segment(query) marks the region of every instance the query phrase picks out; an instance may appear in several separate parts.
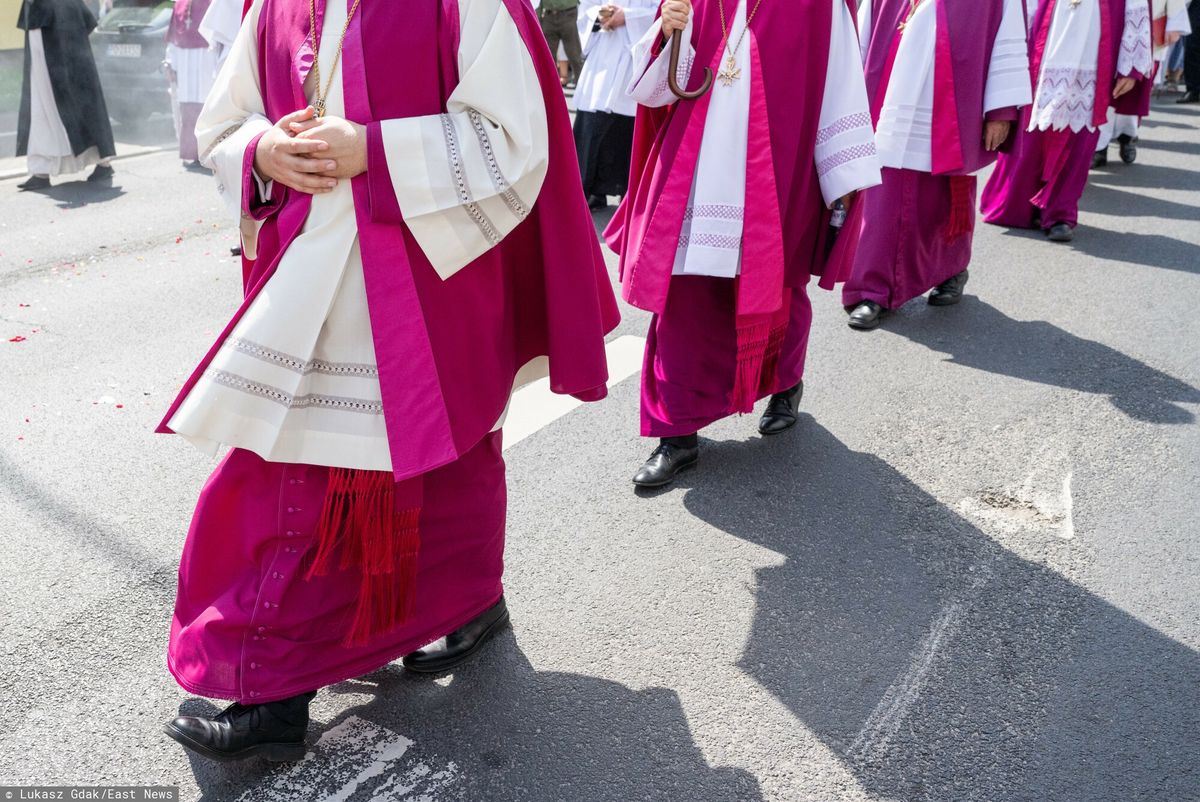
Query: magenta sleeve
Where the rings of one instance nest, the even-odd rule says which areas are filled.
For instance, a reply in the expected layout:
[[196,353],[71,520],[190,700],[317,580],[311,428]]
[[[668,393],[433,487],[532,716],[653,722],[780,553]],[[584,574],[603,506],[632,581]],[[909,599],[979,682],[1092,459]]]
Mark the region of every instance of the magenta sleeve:
[[284,206],[289,189],[276,181],[273,185],[272,198],[268,201],[264,201],[259,197],[258,186],[254,172],[254,163],[256,151],[263,134],[259,134],[250,141],[245,150],[243,161],[242,188],[242,212],[256,220],[263,220],[278,212]]

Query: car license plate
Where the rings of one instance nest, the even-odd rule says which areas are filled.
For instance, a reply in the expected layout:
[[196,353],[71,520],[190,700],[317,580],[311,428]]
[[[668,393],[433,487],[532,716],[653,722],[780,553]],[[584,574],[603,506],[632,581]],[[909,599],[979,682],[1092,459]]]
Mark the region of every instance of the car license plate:
[[107,45],[107,54],[110,57],[127,58],[140,58],[142,48],[141,44],[133,43],[115,43]]

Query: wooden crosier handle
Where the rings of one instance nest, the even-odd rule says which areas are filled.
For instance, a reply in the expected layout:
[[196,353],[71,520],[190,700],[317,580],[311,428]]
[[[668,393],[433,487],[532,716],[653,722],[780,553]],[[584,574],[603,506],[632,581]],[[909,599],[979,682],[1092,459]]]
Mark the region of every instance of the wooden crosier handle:
[[681,99],[693,100],[703,96],[710,90],[713,82],[713,74],[711,69],[707,67],[704,70],[704,80],[702,86],[697,91],[688,91],[679,85],[677,80],[678,68],[682,47],[682,30],[676,30],[671,37],[671,45],[668,81],[669,87],[674,94]]

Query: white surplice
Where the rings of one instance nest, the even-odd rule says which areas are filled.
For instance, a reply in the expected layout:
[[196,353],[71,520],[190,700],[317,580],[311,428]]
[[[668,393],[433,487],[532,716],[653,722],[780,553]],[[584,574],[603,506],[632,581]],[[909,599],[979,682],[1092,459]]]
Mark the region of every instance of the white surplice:
[[182,48],[169,42],[166,46],[165,60],[175,72],[176,82],[173,88],[175,95],[174,99],[176,103],[204,103],[214,83],[219,64],[218,54],[210,48]]
[[622,6],[625,16],[625,25],[611,30],[595,30],[599,12],[606,3],[599,0],[584,0],[579,7],[579,26],[585,63],[573,98],[577,111],[614,113],[634,117],[637,104],[626,92],[632,73],[632,49],[654,22],[659,4],[658,0],[624,0]]
[[[936,2],[925,0],[918,5],[901,38],[881,109],[876,138],[880,159],[884,167],[932,172],[933,110],[937,31]],[[1028,106],[1031,100],[1025,18],[1023,0],[1005,0],[1000,24],[989,62],[989,71],[985,86],[983,114],[997,109]],[[860,30],[870,31],[872,9],[870,0],[859,6]]]
[[[316,195],[301,233],[283,255],[276,272],[255,299],[168,425],[209,453],[227,445],[248,449],[271,461],[389,471],[391,463],[370,324],[351,183],[343,179],[331,193]],[[447,278],[498,243],[523,220],[538,197],[549,162],[545,106],[531,56],[501,0],[459,0],[462,25],[459,59],[461,81],[449,99],[446,114],[383,121],[381,125],[389,173],[405,222],[440,276]],[[222,193],[239,204],[243,156],[251,139],[271,127],[257,83],[257,19],[262,3],[258,0],[232,47],[197,126],[201,150],[219,178]],[[319,51],[320,63],[332,64],[346,14],[346,0],[328,0]],[[340,64],[326,98],[329,115],[345,114]],[[304,88],[310,101],[316,96],[312,76]]]
[[[718,78],[714,83],[699,156],[673,271],[677,275],[699,275],[733,278],[740,274],[744,223],[752,68],[748,36],[734,56],[741,76],[728,87]],[[827,206],[848,193],[880,184],[880,172],[854,21],[844,0],[831,0],[833,14],[828,65],[816,144],[815,161],[822,194]],[[628,92],[641,105],[659,108],[677,100],[668,87],[669,60],[665,51],[656,59],[652,51],[661,34],[661,22],[656,22],[634,48],[634,77]],[[684,33],[687,46],[679,66],[679,83],[686,86],[696,53],[691,45],[692,27],[690,22]],[[740,2],[730,26],[730,48],[746,28],[746,2]],[[723,68],[727,54],[720,59]]]
[[[1098,60],[1101,28],[1100,0],[1085,0],[1076,6],[1067,0],[1059,0],[1055,6],[1042,58],[1041,70],[1036,83],[1030,130],[1092,130],[1097,87]],[[1137,72],[1148,77],[1152,66],[1152,48],[1149,4],[1138,0],[1126,2],[1116,74],[1123,76]]]
[[198,29],[201,36],[207,41],[217,60],[218,71],[228,56],[241,26],[243,7],[241,0],[213,0],[201,21]]

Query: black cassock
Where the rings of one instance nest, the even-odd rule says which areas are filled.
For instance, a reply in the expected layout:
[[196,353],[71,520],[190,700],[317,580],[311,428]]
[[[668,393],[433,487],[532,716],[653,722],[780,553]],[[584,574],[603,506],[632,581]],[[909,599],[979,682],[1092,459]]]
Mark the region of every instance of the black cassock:
[[578,112],[574,126],[574,136],[579,159],[584,191],[587,195],[608,196],[622,196],[627,192],[634,128],[634,117],[606,112]]
[[81,0],[24,0],[16,27],[26,31],[23,83],[18,125],[17,156],[27,156],[30,131],[31,109],[31,54],[28,31],[40,29],[56,106],[67,133],[74,156],[79,156],[93,146],[98,147],[100,159],[115,156],[114,139],[97,69],[88,37],[97,24],[97,18]]

